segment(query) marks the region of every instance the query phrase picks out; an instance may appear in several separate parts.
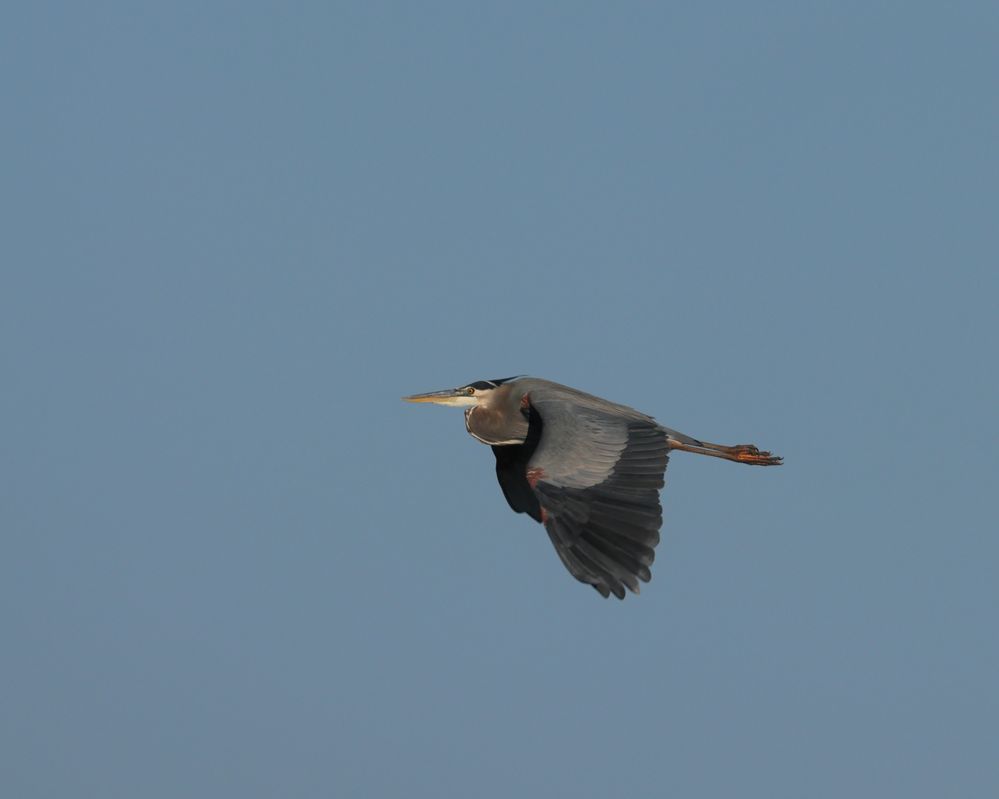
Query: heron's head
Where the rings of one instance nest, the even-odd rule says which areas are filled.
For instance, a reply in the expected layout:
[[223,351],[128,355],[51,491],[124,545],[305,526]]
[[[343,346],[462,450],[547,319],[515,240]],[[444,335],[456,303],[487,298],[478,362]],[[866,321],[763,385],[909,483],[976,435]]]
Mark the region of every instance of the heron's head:
[[504,378],[490,381],[478,381],[456,388],[404,397],[405,401],[417,403],[429,403],[468,408],[483,405],[488,405],[491,399],[495,396],[494,392],[503,384],[515,378]]

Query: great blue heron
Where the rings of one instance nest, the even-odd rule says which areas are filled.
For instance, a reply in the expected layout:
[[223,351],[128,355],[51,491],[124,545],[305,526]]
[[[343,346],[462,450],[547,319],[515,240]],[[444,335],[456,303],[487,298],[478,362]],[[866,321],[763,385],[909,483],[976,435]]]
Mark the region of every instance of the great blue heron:
[[407,401],[464,407],[466,430],[477,440],[491,446],[496,458],[496,475],[510,508],[543,524],[563,564],[577,580],[591,585],[606,598],[612,593],[623,600],[626,588],[638,594],[641,581],[649,582],[662,519],[659,495],[670,450],[680,450],[753,465],[781,465],[782,459],[752,445],[724,446],[701,441],[658,424],[653,418],[635,410],[547,380],[525,377],[473,382],[463,387],[405,397]]

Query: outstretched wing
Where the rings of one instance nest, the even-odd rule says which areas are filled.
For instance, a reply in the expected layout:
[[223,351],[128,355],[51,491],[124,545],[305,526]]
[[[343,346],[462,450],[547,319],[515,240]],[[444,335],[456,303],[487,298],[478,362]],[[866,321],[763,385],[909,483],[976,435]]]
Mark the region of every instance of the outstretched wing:
[[542,521],[563,564],[579,581],[590,584],[606,598],[612,593],[623,599],[626,588],[638,594],[641,581],[649,581],[662,519],[659,491],[663,486],[668,453],[665,431],[647,416],[546,381],[540,381],[525,395],[530,431],[524,445],[493,448],[497,458],[497,476],[512,508]]

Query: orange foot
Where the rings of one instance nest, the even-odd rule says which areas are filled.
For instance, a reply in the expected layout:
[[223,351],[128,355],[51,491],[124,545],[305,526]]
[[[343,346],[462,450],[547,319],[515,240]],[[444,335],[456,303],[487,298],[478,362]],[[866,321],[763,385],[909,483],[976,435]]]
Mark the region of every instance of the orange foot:
[[775,465],[781,465],[783,460],[782,457],[773,455],[768,451],[760,451],[755,445],[739,445],[733,448],[736,459],[741,462],[753,465],[762,465],[766,466]]

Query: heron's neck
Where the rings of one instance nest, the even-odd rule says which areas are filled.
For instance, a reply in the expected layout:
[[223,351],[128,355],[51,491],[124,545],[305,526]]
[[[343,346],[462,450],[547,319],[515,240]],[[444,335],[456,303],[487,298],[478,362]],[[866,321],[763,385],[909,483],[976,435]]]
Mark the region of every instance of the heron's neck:
[[488,406],[478,405],[465,410],[465,423],[467,432],[479,441],[485,444],[496,446],[521,444],[525,441],[528,431],[528,423],[519,412],[509,415]]

